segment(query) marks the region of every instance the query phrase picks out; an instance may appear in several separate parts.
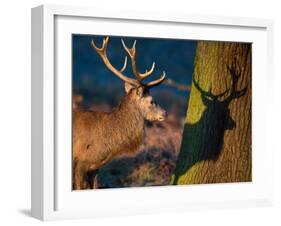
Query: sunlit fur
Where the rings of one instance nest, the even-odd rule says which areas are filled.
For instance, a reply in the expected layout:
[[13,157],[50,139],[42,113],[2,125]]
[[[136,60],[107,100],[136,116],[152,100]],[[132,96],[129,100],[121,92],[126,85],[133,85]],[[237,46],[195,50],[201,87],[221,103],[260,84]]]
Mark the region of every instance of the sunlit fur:
[[123,98],[118,106],[109,113],[104,112],[74,111],[73,118],[73,145],[74,189],[84,189],[90,187],[87,183],[87,172],[97,170],[117,155],[126,152],[135,152],[142,142],[144,137],[144,120],[155,121],[155,120],[162,121],[165,117],[165,111],[152,102],[152,97],[147,94],[144,94],[144,90],[142,87],[136,88],[127,86],[125,89],[127,93]]

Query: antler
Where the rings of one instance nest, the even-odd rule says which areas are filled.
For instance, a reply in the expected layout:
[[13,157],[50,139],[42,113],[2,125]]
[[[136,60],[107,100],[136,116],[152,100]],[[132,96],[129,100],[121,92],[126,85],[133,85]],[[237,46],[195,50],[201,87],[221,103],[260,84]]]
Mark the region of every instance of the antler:
[[127,61],[127,56],[125,59],[124,65],[121,70],[116,69],[110,62],[108,58],[107,57],[106,51],[108,42],[109,42],[109,37],[105,37],[107,38],[103,39],[102,47],[100,48],[98,48],[93,40],[91,41],[91,45],[93,49],[97,52],[103,61],[107,68],[120,78],[123,81],[135,86],[138,86],[139,84],[137,81],[128,77],[121,73],[126,69]]
[[127,52],[131,59],[132,67],[134,73],[137,79],[137,80],[141,81],[150,75],[154,70],[155,66],[155,62],[154,61],[150,70],[146,70],[146,71],[147,72],[143,73],[138,72],[136,64],[136,39],[134,42],[132,48],[128,48],[125,44],[122,38],[121,40],[122,44],[126,52]]
[[122,73],[125,69],[127,64],[127,56],[125,59],[124,65],[121,70],[118,70],[114,67],[112,65],[107,57],[106,52],[107,45],[109,41],[109,37],[107,36],[103,41],[102,47],[98,48],[95,44],[93,40],[92,39],[91,45],[96,51],[102,59],[105,64],[110,71],[111,71],[116,75],[122,80],[132,85],[137,86],[143,86],[149,88],[159,85],[161,83],[165,80],[166,76],[165,71],[159,79],[146,83],[146,84],[141,81],[146,78],[153,73],[155,67],[155,63],[153,62],[151,69],[146,71],[145,73],[139,73],[137,69],[136,62],[136,39],[133,44],[132,48],[128,48],[125,44],[123,40],[121,39],[122,44],[125,50],[131,59],[132,67],[134,75],[135,73],[136,79],[133,79],[126,76]]
[[153,62],[152,67],[151,66],[150,70],[146,70],[145,73],[141,73],[137,70],[136,59],[136,39],[134,42],[132,48],[128,48],[122,39],[121,40],[122,44],[125,50],[131,59],[131,61],[133,72],[140,83],[141,84],[146,87],[152,87],[157,85],[164,81],[166,77],[166,75],[164,71],[159,79],[153,81],[146,84],[142,83],[142,80],[146,78],[152,74],[154,70],[155,66],[155,62]]
[[209,91],[205,91],[200,87],[198,83],[199,83],[199,78],[197,83],[194,75],[193,78],[193,83],[194,85],[198,90],[201,94],[202,95],[207,97],[212,100],[218,99],[219,98],[225,95],[228,91],[228,90],[225,91],[221,93],[216,95],[212,94],[211,90],[211,86],[209,89]]
[[[238,74],[233,64],[229,67],[228,65],[227,68],[230,73],[232,81],[232,85],[231,87],[230,94],[225,100],[221,101],[227,104],[229,104],[231,100],[238,98],[244,95],[247,89],[247,84],[246,87],[239,91],[237,90],[237,86],[238,80],[240,76],[241,72]],[[199,78],[197,83],[196,79],[195,81],[195,76],[193,76],[193,83],[194,85],[202,95],[212,100],[216,100],[221,97],[225,95],[228,91],[229,93],[229,89],[217,95],[212,94],[211,90],[211,86],[209,90],[210,91],[204,91],[199,85]]]
[[232,81],[232,85],[230,94],[225,100],[226,102],[230,102],[233,98],[234,99],[238,98],[244,95],[247,89],[247,84],[242,90],[238,91],[237,88],[238,79],[239,79],[241,72],[241,70],[240,69],[240,73],[238,73],[233,64],[229,67],[227,64],[227,68],[230,73]]

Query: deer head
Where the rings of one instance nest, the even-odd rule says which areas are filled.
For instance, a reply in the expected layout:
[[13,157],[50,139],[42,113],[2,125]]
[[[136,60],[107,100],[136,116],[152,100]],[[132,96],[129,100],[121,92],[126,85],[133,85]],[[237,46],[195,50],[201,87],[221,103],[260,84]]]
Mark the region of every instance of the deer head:
[[200,86],[198,81],[193,76],[193,83],[196,88],[201,94],[201,99],[205,107],[200,119],[197,123],[188,125],[188,133],[194,133],[198,134],[198,141],[194,141],[195,145],[200,153],[204,153],[202,155],[204,159],[215,160],[217,159],[222,148],[223,144],[224,134],[226,130],[230,130],[236,128],[236,123],[231,117],[229,106],[232,100],[236,99],[242,96],[246,93],[247,87],[244,88],[238,91],[237,86],[241,71],[241,69],[239,74],[232,63],[231,67],[227,66],[227,69],[231,77],[232,84],[230,89],[228,89],[216,95],[212,93],[211,88],[207,91],[203,90]]
[[132,47],[133,48],[128,48],[125,44],[123,40],[121,40],[123,46],[126,52],[131,59],[131,63],[132,69],[136,79],[131,78],[124,75],[123,72],[126,68],[127,64],[127,57],[125,57],[124,66],[119,70],[114,67],[110,62],[108,58],[106,53],[107,47],[109,41],[109,37],[106,37],[103,41],[101,48],[98,48],[92,39],[91,45],[93,49],[97,52],[108,69],[112,72],[124,82],[125,90],[130,99],[140,111],[142,114],[144,119],[150,121],[162,121],[165,119],[166,113],[160,106],[156,105],[152,98],[149,94],[149,90],[154,87],[160,84],[165,80],[166,76],[164,71],[159,79],[146,83],[145,84],[143,80],[152,74],[154,70],[155,64],[154,62],[150,70],[146,70],[145,73],[141,73],[137,70],[136,59],[136,39]]
[[[231,118],[229,108],[228,108],[231,101],[238,98],[242,96],[246,93],[247,87],[244,88],[238,91],[237,88],[237,84],[240,76],[241,70],[239,74],[232,63],[232,66],[227,66],[227,70],[228,70],[231,77],[232,84],[231,88],[219,94],[215,95],[211,92],[211,86],[208,91],[203,90],[200,86],[198,81],[195,80],[195,77],[193,77],[193,82],[196,89],[200,92],[202,101],[207,110],[203,113],[208,113],[212,114],[214,126],[221,125],[219,129],[224,130],[228,129],[232,129],[236,127],[234,120]],[[220,101],[220,99],[224,97],[229,92],[229,96]]]

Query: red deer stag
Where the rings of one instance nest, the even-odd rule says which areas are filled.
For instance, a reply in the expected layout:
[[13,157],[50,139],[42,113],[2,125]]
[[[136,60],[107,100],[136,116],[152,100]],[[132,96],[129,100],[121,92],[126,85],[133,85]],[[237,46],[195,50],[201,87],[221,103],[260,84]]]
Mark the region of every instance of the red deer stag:
[[125,58],[124,67],[120,70],[116,69],[110,62],[106,53],[109,37],[106,37],[103,41],[101,48],[98,48],[93,40],[91,43],[92,48],[96,51],[108,69],[121,79],[124,83],[126,95],[122,99],[119,105],[109,113],[104,112],[84,111],[74,111],[73,118],[73,165],[74,169],[73,182],[73,187],[75,190],[91,188],[98,188],[97,174],[98,170],[120,153],[136,151],[144,139],[144,124],[145,120],[152,121],[163,121],[167,113],[152,101],[153,100],[149,93],[150,88],[158,85],[164,81],[165,77],[165,71],[159,79],[146,83],[142,81],[153,73],[155,64],[153,63],[152,67],[144,73],[139,73],[136,64],[136,40],[131,48],[128,48],[122,40],[121,41],[124,48],[131,60],[132,69],[136,79],[125,76],[123,73],[127,65],[127,57]]

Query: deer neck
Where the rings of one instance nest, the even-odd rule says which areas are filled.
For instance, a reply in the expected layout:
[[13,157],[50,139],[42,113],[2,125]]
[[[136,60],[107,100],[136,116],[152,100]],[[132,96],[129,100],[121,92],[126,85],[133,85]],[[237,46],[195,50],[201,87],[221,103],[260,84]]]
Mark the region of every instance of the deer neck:
[[140,110],[136,103],[127,96],[125,96],[117,108],[113,110],[112,114],[114,123],[118,124],[115,126],[119,129],[117,131],[120,143],[119,144],[121,149],[123,149],[127,152],[135,151],[143,141],[144,135],[144,119]]

